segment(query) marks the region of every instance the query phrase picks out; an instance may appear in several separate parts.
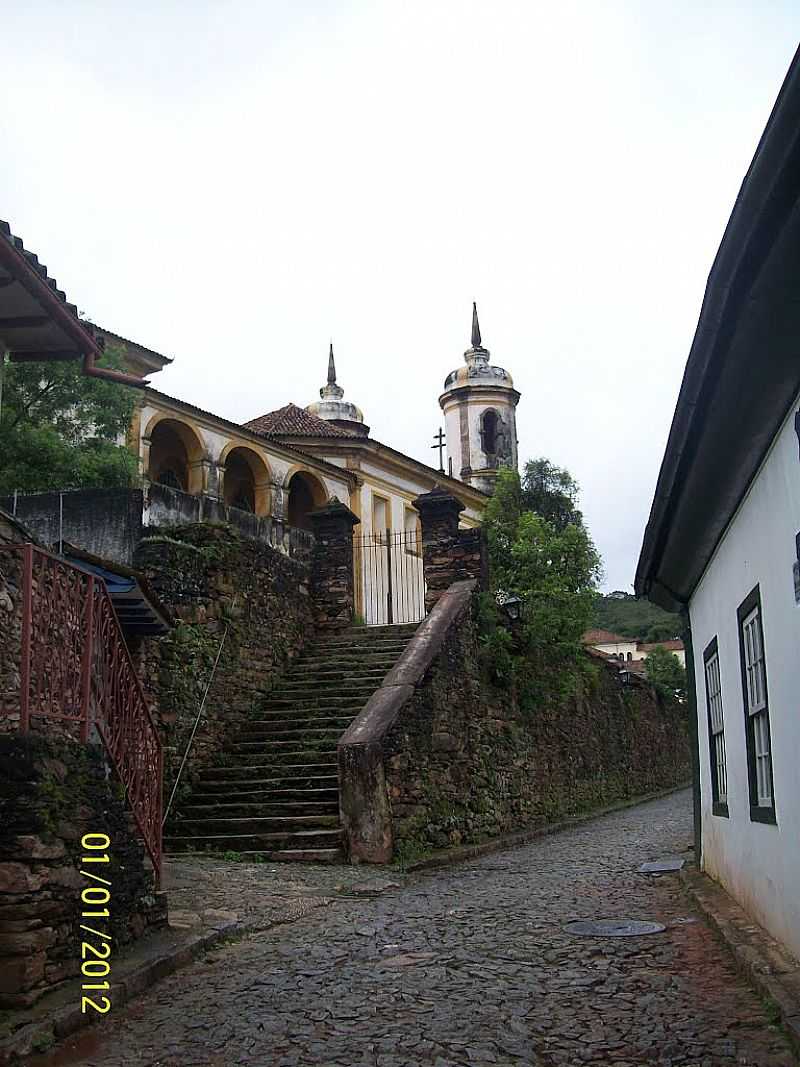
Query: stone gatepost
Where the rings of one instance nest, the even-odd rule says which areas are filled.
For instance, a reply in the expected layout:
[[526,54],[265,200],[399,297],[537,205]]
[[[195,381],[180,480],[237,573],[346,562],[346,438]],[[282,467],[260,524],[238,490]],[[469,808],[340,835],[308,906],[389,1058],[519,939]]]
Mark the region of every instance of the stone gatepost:
[[361,521],[348,507],[333,497],[327,505],[311,513],[311,518],[315,542],[312,555],[311,572],[311,591],[317,628],[325,630],[340,629],[353,625],[355,598],[353,544],[353,528]]
[[458,530],[459,516],[466,506],[457,498],[438,486],[430,492],[415,499],[412,504],[420,514],[422,531],[424,576],[426,584],[426,611],[430,612],[444,591],[457,581],[468,579],[478,579],[478,588],[487,588],[488,571],[485,539],[480,529]]

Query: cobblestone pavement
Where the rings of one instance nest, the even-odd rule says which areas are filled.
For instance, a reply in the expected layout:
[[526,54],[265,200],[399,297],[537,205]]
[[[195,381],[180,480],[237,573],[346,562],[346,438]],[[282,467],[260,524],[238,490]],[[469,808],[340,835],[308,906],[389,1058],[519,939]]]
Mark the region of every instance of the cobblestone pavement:
[[[305,893],[315,893],[326,902],[298,922],[256,933],[169,978],[83,1039],[83,1052],[57,1062],[105,1065],[265,1065],[370,1065],[376,1067],[479,1065],[632,1065],[789,1067],[795,1063],[781,1032],[770,1025],[767,1009],[736,972],[726,952],[688,906],[677,875],[647,876],[635,871],[641,862],[684,852],[690,842],[690,797],[681,793],[579,826],[520,848],[386,886],[387,872],[332,868],[293,875]],[[571,919],[624,918],[657,920],[667,926],[663,934],[608,940],[570,935],[562,927]],[[237,878],[270,879],[270,873],[240,866]],[[347,894],[366,880],[376,892],[359,898]]]

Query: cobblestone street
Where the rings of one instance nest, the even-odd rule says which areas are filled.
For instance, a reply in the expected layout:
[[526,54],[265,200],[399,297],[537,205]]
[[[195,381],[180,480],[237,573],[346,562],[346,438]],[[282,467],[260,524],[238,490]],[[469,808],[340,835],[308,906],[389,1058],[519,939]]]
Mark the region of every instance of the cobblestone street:
[[[407,1065],[634,1065],[787,1067],[795,1063],[781,1032],[771,1025],[767,1008],[735,970],[725,950],[691,910],[676,874],[650,876],[636,873],[641,862],[685,853],[691,841],[690,795],[684,792],[578,826],[525,846],[440,871],[407,878],[350,868],[304,868],[284,875],[295,880],[298,896],[314,894],[315,905],[294,922],[256,933],[159,983],[150,993],[81,1038],[73,1055],[59,1054],[54,1062],[104,1065],[370,1065],[388,1067]],[[624,918],[661,921],[667,929],[656,935],[613,939],[573,936],[562,929],[572,919]],[[230,866],[237,871],[230,892],[243,879],[259,877],[257,867]]]

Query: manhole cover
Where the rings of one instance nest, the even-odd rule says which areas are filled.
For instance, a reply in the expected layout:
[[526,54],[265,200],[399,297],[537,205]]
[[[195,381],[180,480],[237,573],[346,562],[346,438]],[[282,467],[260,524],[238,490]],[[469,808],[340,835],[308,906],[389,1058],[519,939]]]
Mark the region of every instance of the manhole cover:
[[684,859],[673,857],[669,857],[655,861],[643,863],[638,869],[639,873],[661,873],[680,871],[684,865]]
[[665,931],[665,926],[657,922],[623,919],[602,919],[591,921],[576,921],[568,923],[563,927],[566,932],[581,936],[618,937],[628,937],[659,933]]

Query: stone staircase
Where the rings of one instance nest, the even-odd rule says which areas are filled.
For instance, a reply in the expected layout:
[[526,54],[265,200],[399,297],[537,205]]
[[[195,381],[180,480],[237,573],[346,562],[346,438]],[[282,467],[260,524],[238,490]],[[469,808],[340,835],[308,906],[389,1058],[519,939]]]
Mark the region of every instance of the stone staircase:
[[166,851],[232,851],[242,855],[278,861],[342,862],[344,855],[339,816],[337,742],[397,660],[417,628],[416,624],[355,628],[315,640],[293,664],[276,689],[263,699],[255,717],[244,724],[225,747],[218,763],[201,771],[199,783],[167,827]]

